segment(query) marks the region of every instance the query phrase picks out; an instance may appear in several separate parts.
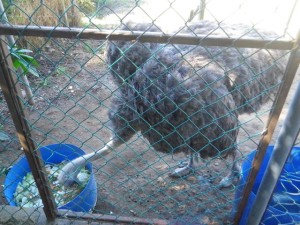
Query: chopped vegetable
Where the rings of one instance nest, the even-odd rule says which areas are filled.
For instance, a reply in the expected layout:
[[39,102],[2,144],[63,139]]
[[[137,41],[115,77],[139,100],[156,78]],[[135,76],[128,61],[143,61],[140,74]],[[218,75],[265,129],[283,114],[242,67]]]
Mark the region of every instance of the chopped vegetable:
[[[75,184],[70,187],[66,187],[62,185],[60,185],[57,178],[63,165],[64,164],[49,164],[45,166],[45,167],[54,197],[56,202],[58,206],[62,206],[70,201],[80,193],[84,188],[88,182],[90,176],[90,172],[86,169],[82,169],[78,175],[78,179],[80,182],[80,184]],[[35,183],[32,173],[28,172],[21,182],[18,185],[14,194],[15,201],[18,206],[29,207],[39,207],[44,206],[38,192],[38,189]]]

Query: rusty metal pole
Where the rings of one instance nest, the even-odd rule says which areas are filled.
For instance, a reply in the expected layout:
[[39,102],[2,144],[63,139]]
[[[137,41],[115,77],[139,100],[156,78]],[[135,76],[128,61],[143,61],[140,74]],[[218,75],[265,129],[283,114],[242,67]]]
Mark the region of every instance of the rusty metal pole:
[[13,69],[11,58],[8,49],[7,45],[4,41],[4,36],[0,36],[0,86],[6,101],[18,135],[21,145],[23,148],[37,186],[42,200],[44,205],[44,211],[46,216],[48,220],[55,220],[57,213],[57,209],[55,201],[48,180],[44,166],[40,153],[37,149],[31,135],[31,131],[28,123],[27,122],[25,111],[21,97],[20,89],[18,88],[18,84],[15,77],[12,73]]
[[70,28],[60,27],[40,26],[18,25],[9,26],[4,24],[0,24],[0,35],[32,36],[52,38],[85,39],[119,41],[138,41],[143,43],[147,42],[154,43],[183,44],[189,45],[212,46],[243,48],[256,48],[268,49],[289,50],[293,49],[294,41],[290,40],[257,39],[253,38],[234,38],[211,36],[207,37],[207,35],[197,35],[197,36],[186,34],[166,34],[159,32],[148,32],[136,31],[134,32],[130,31],[104,30],[80,28]]
[[274,106],[271,111],[269,117],[266,127],[265,131],[258,145],[257,152],[253,161],[252,168],[249,174],[247,179],[247,183],[244,188],[242,198],[237,208],[237,211],[234,218],[234,223],[235,225],[239,224],[243,214],[243,211],[246,206],[251,192],[254,185],[255,180],[258,173],[268,146],[270,142],[282,110],[287,96],[291,85],[293,81],[299,65],[300,61],[299,53],[300,43],[300,30],[299,30],[297,38],[294,43],[294,46],[289,57],[288,63],[284,74],[283,81],[281,85],[273,105]]
[[255,200],[249,214],[246,225],[255,225],[259,224],[262,218],[270,200],[282,170],[288,158],[298,136],[300,128],[300,84],[298,84],[297,90],[292,102],[289,107],[289,110],[284,122],[283,126],[281,130],[277,141],[275,144],[272,155],[270,159],[264,175],[257,192]]

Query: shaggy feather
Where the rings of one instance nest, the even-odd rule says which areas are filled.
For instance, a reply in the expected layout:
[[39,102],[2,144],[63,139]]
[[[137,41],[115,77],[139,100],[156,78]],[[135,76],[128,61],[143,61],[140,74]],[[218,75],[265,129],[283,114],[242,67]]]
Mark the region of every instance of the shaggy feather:
[[[148,140],[155,150],[170,153],[185,151],[199,152],[202,159],[222,154],[226,155],[235,150],[239,124],[237,119],[238,114],[256,112],[270,97],[270,92],[274,91],[279,82],[284,70],[284,60],[279,60],[283,52],[258,49],[242,49],[218,47],[210,47],[179,45],[174,46],[158,44],[143,44],[138,42],[132,43],[110,43],[107,57],[109,62],[114,65],[113,75],[127,82],[119,83],[120,97],[114,99],[113,107],[109,115],[112,123],[115,138],[122,138],[125,142],[136,132],[141,131],[142,135]],[[261,37],[272,37],[272,34],[261,34],[242,26],[222,26],[222,29],[214,23],[209,21],[202,21],[185,28],[182,33],[225,36],[241,36],[247,34],[246,38]],[[118,58],[115,57],[115,49],[118,49]],[[144,27],[139,25],[140,31]],[[274,58],[279,61],[274,63]]]
[[[108,43],[107,57],[111,72],[118,87],[117,94],[113,96],[111,109],[109,113],[113,135],[108,145],[94,153],[87,155],[76,161],[76,165],[71,162],[64,167],[65,172],[59,178],[62,183],[69,179],[66,175],[75,167],[79,167],[88,160],[95,160],[131,138],[135,133],[140,132],[146,138],[156,151],[172,154],[179,152],[186,152],[191,154],[191,160],[187,168],[193,166],[193,156],[198,155],[204,159],[208,157],[225,157],[232,155],[234,162],[231,172],[224,182],[224,186],[238,174],[239,166],[235,158],[238,152],[236,144],[239,126],[238,115],[242,113],[249,113],[256,112],[266,102],[271,98],[271,94],[275,91],[282,77],[286,61],[282,51],[259,49],[242,49],[219,47],[208,47],[185,45],[170,45],[117,41]],[[251,28],[240,25],[219,25],[209,21],[201,21],[184,28],[181,33],[195,35],[216,35],[220,37],[269,38],[275,39],[274,34],[263,32],[257,32]],[[125,25],[123,30],[149,31],[160,31],[152,24]]]

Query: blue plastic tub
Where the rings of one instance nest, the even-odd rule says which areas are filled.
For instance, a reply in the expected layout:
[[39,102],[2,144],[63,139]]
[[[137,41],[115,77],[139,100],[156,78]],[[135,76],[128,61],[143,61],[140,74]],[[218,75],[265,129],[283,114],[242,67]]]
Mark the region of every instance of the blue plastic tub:
[[[80,194],[79,194],[72,200],[64,205],[57,208],[61,209],[65,209],[74,211],[79,212],[87,212],[93,209],[96,203],[97,199],[97,190],[96,181],[93,172],[91,163],[87,163],[86,168],[90,171],[91,175],[87,184]],[[65,160],[71,160],[85,154],[85,152],[79,148],[73,145],[67,144],[55,144],[46,146],[40,148],[40,151],[45,164],[58,164]],[[22,157],[10,170],[6,177],[4,185],[5,184],[4,193],[9,205],[13,206],[17,205],[14,199],[14,194],[18,185],[23,179],[26,174],[31,171],[26,157]]]
[[[273,196],[263,217],[261,223],[265,225],[284,224],[295,224],[300,223],[300,147],[294,147],[287,161],[274,191]],[[263,161],[262,166],[258,174],[253,187],[251,194],[249,198],[248,203],[244,211],[243,216],[240,223],[242,225],[246,223],[246,221],[256,197],[257,192],[267,166],[273,150],[274,146],[269,146]],[[242,190],[246,183],[248,175],[250,171],[252,166],[252,162],[254,158],[256,151],[253,151],[242,164],[242,178],[239,186],[236,192],[236,199],[235,208],[237,205],[237,201],[240,199]]]

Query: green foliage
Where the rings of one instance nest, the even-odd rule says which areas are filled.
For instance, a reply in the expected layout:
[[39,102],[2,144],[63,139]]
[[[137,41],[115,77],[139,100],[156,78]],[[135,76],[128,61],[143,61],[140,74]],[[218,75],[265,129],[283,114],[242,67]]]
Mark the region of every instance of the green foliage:
[[11,47],[10,50],[11,55],[14,67],[17,69],[22,69],[24,75],[28,73],[29,73],[37,77],[40,77],[36,68],[38,66],[38,62],[31,56],[27,54],[30,53],[32,53],[32,51],[27,49],[19,49],[15,47]]
[[49,78],[45,77],[47,78],[42,79],[39,83],[40,86],[43,87],[49,86]]
[[94,1],[90,0],[77,0],[77,3],[84,12],[88,14],[95,11],[96,7],[96,5]]
[[0,176],[2,176],[7,175],[10,169],[10,167],[0,167]]
[[77,4],[80,6],[81,10],[85,12],[85,14],[89,15],[92,14],[97,11],[100,9],[100,11],[105,9],[101,8],[104,6],[111,8],[114,8],[121,5],[124,6],[129,4],[130,0],[77,0]]
[[89,43],[84,43],[83,48],[85,51],[85,52],[89,53],[93,53],[94,54],[95,53],[93,47],[88,44]]
[[51,76],[43,77],[45,76],[41,76],[37,79],[36,79],[35,83],[39,88],[50,87],[51,87],[52,83],[51,80]]
[[67,68],[63,66],[59,66],[55,69],[57,70],[55,71],[57,76],[61,76],[66,75],[67,71]]
[[2,0],[2,3],[5,10],[11,3],[11,1],[7,0]]

